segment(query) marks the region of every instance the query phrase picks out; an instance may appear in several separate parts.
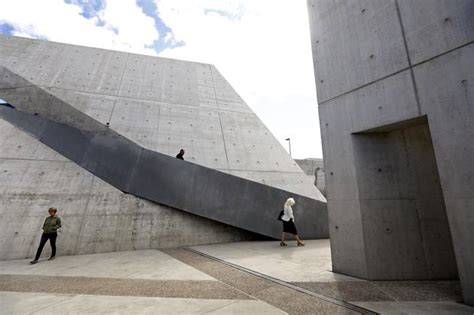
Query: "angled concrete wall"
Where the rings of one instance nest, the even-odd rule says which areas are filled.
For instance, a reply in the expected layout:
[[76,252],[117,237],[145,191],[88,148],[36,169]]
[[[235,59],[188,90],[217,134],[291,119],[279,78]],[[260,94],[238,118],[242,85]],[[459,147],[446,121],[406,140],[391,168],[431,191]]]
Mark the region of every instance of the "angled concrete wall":
[[[58,255],[83,254],[141,249],[173,247],[212,243],[227,242],[253,239],[252,234],[244,231],[171,208],[153,203],[122,192],[101,180],[4,120],[0,118],[0,197],[0,260],[29,258],[33,256],[37,248],[41,234],[41,228],[49,207],[54,206],[59,209],[59,214],[63,221],[63,228],[58,240]],[[50,248],[46,246],[43,256],[47,257]]]
[[312,180],[314,184],[323,194],[323,195],[327,197],[326,193],[325,176],[325,172],[323,159],[315,158],[310,158],[306,159],[295,159],[296,162],[307,176]]
[[[117,189],[222,222],[250,230],[260,229],[264,235],[279,235],[281,226],[274,218],[285,198],[293,194],[302,208],[301,217],[311,218],[300,223],[302,234],[327,238],[327,214],[324,203],[310,198],[324,199],[296,165],[258,119],[212,66],[127,54],[46,42],[0,36],[0,95],[19,110],[0,108],[2,119],[33,135],[26,143],[15,146],[32,154],[26,157],[14,148],[18,132],[17,127],[2,144],[10,154],[4,165],[5,181],[1,198],[9,206],[0,212],[1,218],[10,219],[9,210],[14,209],[34,223],[23,230],[23,220],[14,221],[5,232],[0,253],[3,259],[23,258],[35,249],[40,224],[44,217],[38,210],[40,206],[53,204],[62,210],[77,205],[77,212],[65,213],[70,229],[65,233],[62,253],[68,254],[190,245],[253,238],[251,233],[191,215],[177,214],[173,208],[157,205],[116,190]],[[56,181],[62,185],[74,175],[56,170],[58,155],[46,150],[40,141],[59,152],[61,161],[72,162],[91,172],[91,178],[77,184],[73,181],[65,191],[55,195]],[[162,150],[174,157],[176,150],[168,149],[186,142],[197,143],[193,151],[186,146],[189,164],[156,152]],[[33,177],[33,184],[20,170],[25,160],[32,163],[33,173],[38,172],[39,178]],[[31,188],[43,179],[50,183],[50,191]],[[143,73],[156,66],[158,70],[149,74],[156,77],[145,80]],[[273,186],[290,187],[293,192],[283,191]],[[314,230],[304,229],[307,224],[317,226]],[[201,85],[211,84],[212,89],[201,89]],[[297,195],[293,191],[300,191],[311,198]],[[198,160],[193,154],[200,150],[202,154]],[[206,78],[197,78],[200,70]],[[228,186],[237,185],[232,193]],[[213,91],[211,100],[205,95]],[[197,177],[199,184],[192,185]],[[79,180],[82,173],[76,171]]]
[[254,181],[324,201],[324,197],[312,184],[271,133],[213,65],[168,59],[8,36],[0,35],[0,64],[37,86],[48,88],[50,93],[133,141],[148,149],[172,156],[176,155],[181,147],[186,149],[185,160]]
[[333,265],[335,271],[370,279],[441,279],[454,278],[459,274],[466,304],[474,304],[474,215],[474,167],[473,125],[474,121],[474,2],[470,0],[437,0],[415,1],[406,0],[354,1],[309,0],[308,4],[326,174]]

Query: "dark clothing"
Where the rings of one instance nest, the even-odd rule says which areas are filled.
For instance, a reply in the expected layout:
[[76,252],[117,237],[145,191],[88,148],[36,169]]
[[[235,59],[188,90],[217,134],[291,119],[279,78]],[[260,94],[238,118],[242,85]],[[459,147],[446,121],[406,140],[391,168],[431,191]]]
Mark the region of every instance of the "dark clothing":
[[52,250],[51,257],[55,257],[56,251],[56,242],[57,234],[56,232],[54,233],[47,233],[49,234],[44,233],[42,234],[39,246],[34,260],[38,260],[42,252],[44,246],[48,240],[49,238]]
[[52,217],[50,216],[46,218],[43,225],[43,233],[48,234],[52,233],[56,233],[59,228],[61,228],[61,221],[59,217]]
[[283,225],[283,232],[288,233],[295,235],[299,234],[297,232],[297,231],[296,227],[292,219],[288,220],[290,221],[282,221]]
[[184,160],[183,155],[185,154],[183,153],[178,153],[176,156],[176,158],[183,160]]

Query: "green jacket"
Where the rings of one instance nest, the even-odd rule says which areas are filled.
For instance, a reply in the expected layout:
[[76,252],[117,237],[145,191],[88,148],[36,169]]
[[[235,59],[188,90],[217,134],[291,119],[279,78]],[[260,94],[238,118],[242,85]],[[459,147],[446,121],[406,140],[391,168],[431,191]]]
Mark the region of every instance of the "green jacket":
[[50,216],[46,218],[43,225],[43,233],[47,234],[56,233],[59,228],[61,228],[61,221],[59,217],[52,217]]

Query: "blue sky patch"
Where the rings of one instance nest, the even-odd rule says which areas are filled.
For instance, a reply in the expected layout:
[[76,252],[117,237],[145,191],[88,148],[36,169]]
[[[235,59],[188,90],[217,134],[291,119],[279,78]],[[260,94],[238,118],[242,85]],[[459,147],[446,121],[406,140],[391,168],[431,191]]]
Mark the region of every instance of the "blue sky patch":
[[150,0],[137,0],[137,4],[142,9],[145,14],[153,18],[155,22],[155,26],[158,31],[160,35],[159,39],[154,41],[153,45],[146,48],[153,48],[158,54],[165,49],[170,48],[180,47],[185,45],[185,42],[176,40],[173,33],[171,28],[169,28],[159,16],[158,13],[158,9],[154,1]]
[[105,4],[105,0],[64,0],[65,3],[69,4],[73,4],[77,5],[82,8],[83,12],[80,14],[85,17],[89,19],[97,15],[98,14],[96,13],[105,8],[106,2]]
[[0,33],[2,34],[9,35],[13,35],[15,28],[11,25],[7,23],[0,23]]

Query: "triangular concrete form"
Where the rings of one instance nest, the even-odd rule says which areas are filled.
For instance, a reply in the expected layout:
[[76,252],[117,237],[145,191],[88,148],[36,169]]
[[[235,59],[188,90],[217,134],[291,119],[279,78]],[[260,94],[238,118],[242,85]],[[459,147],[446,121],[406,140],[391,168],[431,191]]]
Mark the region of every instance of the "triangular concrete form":
[[[174,208],[267,236],[278,237],[280,228],[275,216],[287,196],[294,196],[299,206],[301,234],[310,237],[328,237],[326,201],[270,133],[213,67],[208,65],[11,37],[0,36],[0,96],[19,109],[0,108],[0,117],[7,121],[5,129],[10,129],[10,136],[2,135],[2,152],[0,159],[8,178],[1,187],[3,201],[0,216],[11,219],[8,209],[20,209],[32,224],[14,251],[5,258],[21,258],[32,253],[31,238],[43,217],[38,208],[53,203],[63,209],[77,231],[68,240],[70,247],[65,252],[70,254],[145,248],[177,246],[251,238],[252,234],[184,213],[185,223]],[[178,224],[185,229],[175,240],[157,241],[150,229],[161,228],[172,231]],[[64,186],[61,193],[33,188],[43,178],[53,187],[66,185],[69,179],[74,190],[73,198]],[[77,177],[91,177],[93,182],[81,186],[58,161],[77,170]],[[187,227],[188,222],[194,222],[212,230],[201,234],[193,241],[188,237],[197,230]],[[149,225],[143,215],[161,213],[169,211],[164,221]],[[187,147],[189,163],[172,158],[180,147]],[[7,231],[0,252],[10,252],[11,231]],[[33,170],[32,180],[23,178],[22,167]],[[140,239],[137,225],[146,225],[144,241]],[[73,211],[67,214],[70,204],[78,206],[78,217]],[[13,223],[10,228],[24,232],[23,225]],[[106,222],[106,228],[97,227],[96,222]],[[56,150],[59,155],[42,145],[37,140]],[[162,70],[159,75],[151,70],[154,66]],[[98,217],[88,204],[97,206]],[[293,187],[291,193],[277,188]],[[141,197],[161,204],[150,203],[134,196]],[[80,66],[79,57],[84,58],[85,66]],[[135,222],[131,231],[127,219]],[[36,140],[24,135],[23,131],[30,133]],[[11,149],[11,141],[20,143]],[[146,75],[135,74],[140,68]],[[122,238],[131,240],[123,245]],[[159,234],[166,240],[169,234]],[[89,220],[93,227],[87,231]]]
[[172,156],[176,155],[180,148],[186,148],[185,158],[191,162],[312,198],[325,201],[324,197],[305,175],[267,128],[216,69],[213,65],[148,56],[0,35],[0,64],[38,87],[48,88],[48,92],[101,123],[110,125],[113,130],[148,149]]

